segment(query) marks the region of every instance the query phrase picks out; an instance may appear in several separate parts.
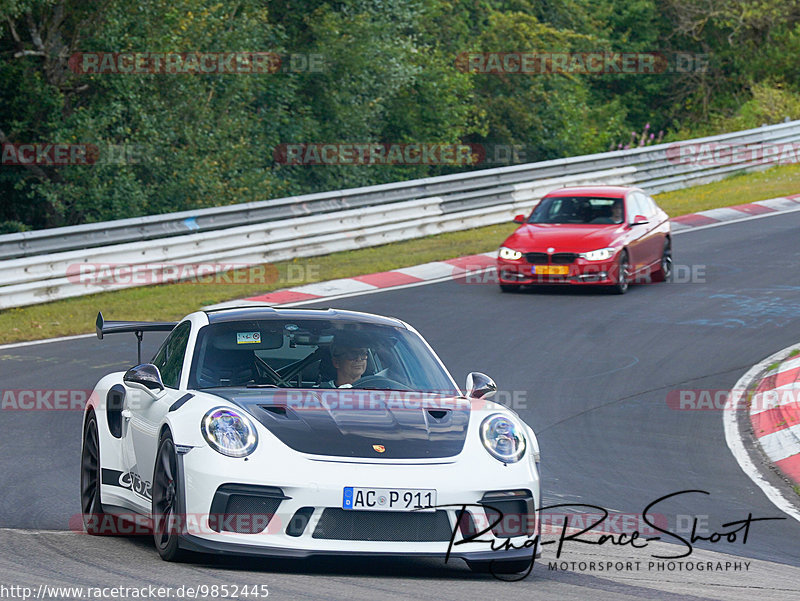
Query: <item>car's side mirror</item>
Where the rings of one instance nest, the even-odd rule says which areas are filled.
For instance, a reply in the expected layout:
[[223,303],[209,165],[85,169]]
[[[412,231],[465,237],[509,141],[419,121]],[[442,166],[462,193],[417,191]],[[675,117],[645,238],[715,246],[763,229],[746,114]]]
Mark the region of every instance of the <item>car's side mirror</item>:
[[466,379],[466,396],[473,399],[490,399],[497,392],[497,387],[494,381],[488,376],[479,372],[470,372]]
[[155,400],[165,388],[158,367],[152,364],[148,363],[138,365],[128,370],[123,377],[123,383],[131,388],[142,390],[150,395]]
[[523,214],[519,214],[514,217],[513,221],[514,223],[523,224],[526,222],[526,216]]
[[633,226],[645,225],[649,223],[648,219],[645,216],[641,215],[636,215],[630,225]]

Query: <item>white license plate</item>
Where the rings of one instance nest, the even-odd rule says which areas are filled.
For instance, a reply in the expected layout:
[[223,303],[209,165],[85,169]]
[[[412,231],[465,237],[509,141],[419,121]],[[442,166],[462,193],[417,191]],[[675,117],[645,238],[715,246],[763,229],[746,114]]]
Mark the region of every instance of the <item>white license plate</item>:
[[343,491],[343,509],[354,510],[387,511],[436,511],[432,508],[436,505],[436,489],[410,489],[376,488],[345,487]]

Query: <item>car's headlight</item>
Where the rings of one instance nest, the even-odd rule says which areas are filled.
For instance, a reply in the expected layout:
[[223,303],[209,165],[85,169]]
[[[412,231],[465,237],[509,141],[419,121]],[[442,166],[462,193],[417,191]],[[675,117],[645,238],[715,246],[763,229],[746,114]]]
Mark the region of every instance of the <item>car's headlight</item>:
[[523,427],[512,419],[502,414],[493,414],[484,419],[480,428],[480,436],[486,450],[495,458],[505,463],[513,463],[519,461],[525,453],[527,443],[524,433]]
[[615,249],[610,247],[579,254],[579,256],[587,260],[592,261],[607,260],[614,256]]
[[220,453],[232,457],[244,457],[252,453],[257,444],[257,433],[251,421],[246,417],[231,409],[219,407],[211,410],[204,417],[201,424],[202,433],[210,446]]
[[509,260],[519,260],[522,256],[522,252],[510,248],[504,247],[500,247],[498,253],[498,257],[502,259]]

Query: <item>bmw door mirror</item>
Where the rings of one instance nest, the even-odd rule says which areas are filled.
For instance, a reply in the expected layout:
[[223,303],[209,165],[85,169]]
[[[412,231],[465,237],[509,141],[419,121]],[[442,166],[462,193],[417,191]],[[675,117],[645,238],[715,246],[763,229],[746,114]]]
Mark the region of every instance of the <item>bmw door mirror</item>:
[[470,372],[466,379],[466,396],[472,399],[483,399],[487,400],[494,396],[497,390],[495,382],[488,376],[479,372]]
[[633,226],[647,225],[649,222],[647,218],[645,216],[641,215],[636,215],[630,225]]
[[158,367],[152,364],[147,363],[138,365],[132,368],[125,373],[123,377],[124,384],[131,388],[142,390],[150,395],[155,400],[165,388]]
[[524,224],[526,220],[526,218],[524,214],[519,214],[514,217],[513,222],[519,224]]

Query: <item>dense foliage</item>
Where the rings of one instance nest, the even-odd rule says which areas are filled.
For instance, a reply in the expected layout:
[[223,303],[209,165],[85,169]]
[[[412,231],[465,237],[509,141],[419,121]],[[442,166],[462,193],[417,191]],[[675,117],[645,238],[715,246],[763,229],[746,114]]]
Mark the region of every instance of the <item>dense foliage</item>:
[[[667,139],[749,127],[800,117],[800,0],[320,0],[208,2],[197,0],[0,0],[0,144],[87,144],[100,150],[93,165],[0,163],[0,232],[73,224],[242,202],[447,173],[460,169],[498,166],[493,160],[532,161],[607,150],[629,142],[632,131],[667,132]],[[707,67],[655,73],[553,74],[481,73],[462,68],[457,59],[464,52],[634,52],[687,53],[706,57]],[[81,52],[274,52],[284,60],[276,73],[82,73],[70,68],[70,57]],[[283,162],[276,148],[296,143],[475,144],[490,151],[478,165],[296,165]]]

